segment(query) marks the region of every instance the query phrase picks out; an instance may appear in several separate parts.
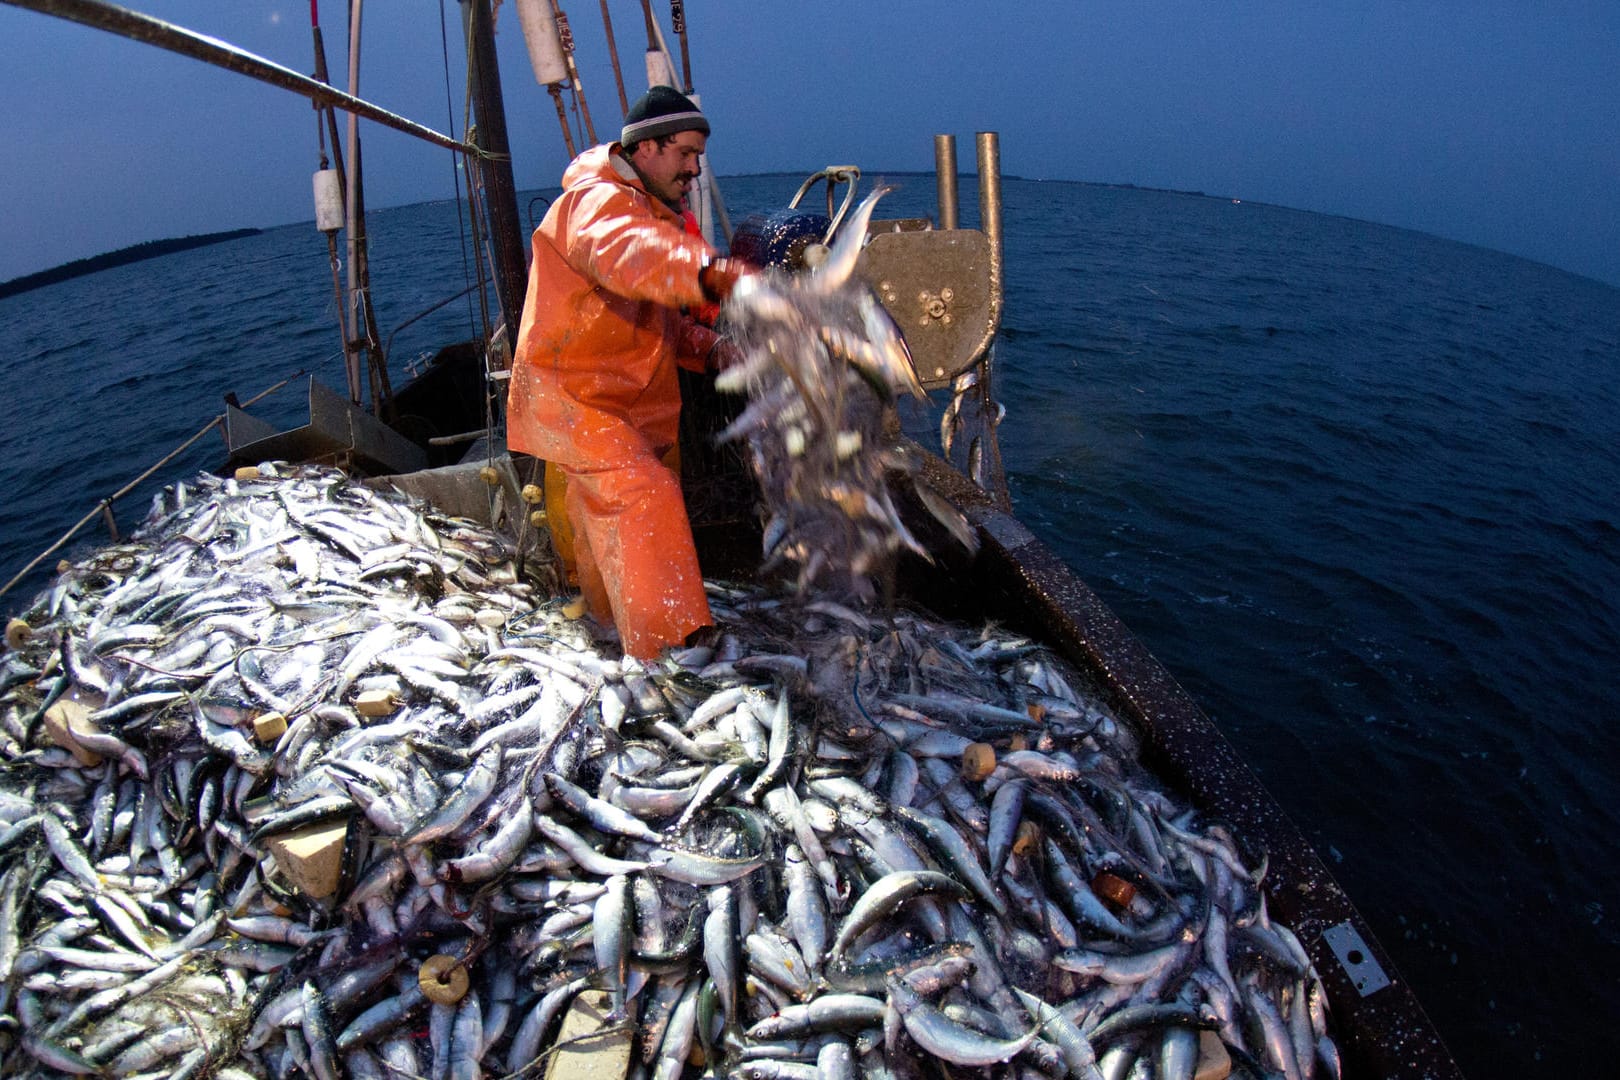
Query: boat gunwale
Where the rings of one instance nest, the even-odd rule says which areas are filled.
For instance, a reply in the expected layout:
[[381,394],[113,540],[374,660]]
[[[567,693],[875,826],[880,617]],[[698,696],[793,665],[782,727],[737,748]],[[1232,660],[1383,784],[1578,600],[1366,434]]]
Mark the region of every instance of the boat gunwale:
[[[948,570],[984,586],[987,612],[1035,635],[1092,680],[1108,705],[1143,735],[1142,763],[1207,816],[1232,826],[1242,848],[1266,857],[1265,892],[1269,911],[1298,935],[1322,979],[1347,1076],[1461,1078],[1463,1074],[1408,983],[1399,974],[1388,953],[1299,828],[1199,705],[1096,593],[1038,537],[986,493],[932,452],[914,445],[924,479],[962,511],[979,534],[979,548],[971,563]],[[1343,924],[1354,930],[1390,981],[1364,997],[1323,934]]]

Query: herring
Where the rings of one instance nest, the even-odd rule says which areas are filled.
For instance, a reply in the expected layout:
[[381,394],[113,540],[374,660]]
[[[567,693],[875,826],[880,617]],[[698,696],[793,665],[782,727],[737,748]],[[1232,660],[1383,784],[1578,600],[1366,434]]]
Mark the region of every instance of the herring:
[[[1013,1050],[1021,1067],[1092,1080],[1099,1060],[1183,1063],[1190,1015],[1275,1073],[1332,1078],[1338,1057],[1318,980],[1296,938],[1266,914],[1258,867],[1235,838],[1174,803],[1135,762],[1131,735],[1056,658],[1026,639],[897,610],[877,619],[852,600],[711,583],[721,651],[682,651],[642,666],[595,642],[536,578],[519,577],[495,535],[389,492],[363,491],[331,470],[275,465],[260,482],[204,478],[163,494],[133,540],[73,563],[25,616],[35,631],[0,691],[0,821],[0,961],[11,975],[0,1010],[28,1036],[0,1048],[0,1072],[21,1074],[132,1067],[173,1075],[462,1075],[535,1071],[561,1012],[578,992],[604,987],[639,1030],[638,1065],[660,1080],[679,1080],[693,1044],[712,1052],[717,1074],[841,1080],[925,1055],[958,1080]],[[93,768],[44,750],[40,701],[75,688],[104,694],[107,759]],[[343,866],[331,898],[303,896],[266,848],[294,828],[346,818]],[[1041,703],[1049,720],[985,782],[963,780],[950,759],[963,742],[1028,727],[1028,704]],[[429,1004],[419,980],[420,961],[440,950],[462,959],[469,980],[457,1005]],[[1104,868],[1139,885],[1135,906],[1110,909],[1088,884]],[[294,706],[274,748],[255,739],[254,715],[274,703]],[[353,696],[363,687],[391,688],[398,708],[386,719],[359,716]],[[431,565],[444,595],[423,597],[415,568]],[[414,1019],[432,1032],[421,1047],[398,1033]],[[1060,930],[1058,952],[1030,926]]]

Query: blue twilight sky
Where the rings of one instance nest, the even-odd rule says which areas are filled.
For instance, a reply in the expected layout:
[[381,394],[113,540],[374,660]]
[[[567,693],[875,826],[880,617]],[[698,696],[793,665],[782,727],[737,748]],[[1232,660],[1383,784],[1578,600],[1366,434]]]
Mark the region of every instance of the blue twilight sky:
[[[868,173],[932,168],[932,134],[956,132],[963,168],[971,168],[973,131],[999,130],[1005,174],[1195,190],[1394,224],[1517,254],[1620,285],[1620,2],[1456,2],[1452,0],[1068,2],[987,3],[946,0],[840,3],[691,0],[686,5],[694,80],[716,130],[709,153],[716,172],[809,171],[830,163],[857,163]],[[0,4],[0,100],[9,128],[0,162],[0,280],[149,239],[312,219],[309,175],[318,162],[312,111],[292,96],[188,59]],[[461,104],[448,105],[439,13],[448,10],[452,89],[463,86],[455,0],[374,0],[364,7],[361,95],[439,130],[461,126]],[[310,6],[302,0],[130,0],[131,5],[303,71],[311,70]],[[518,187],[554,186],[567,157],[550,97],[533,80],[510,0],[498,8],[498,35]],[[450,154],[365,124],[368,203],[375,208],[451,195]],[[577,40],[587,100],[603,139],[621,120],[597,1],[563,0]],[[631,94],[644,85],[645,32],[639,3],[607,2]],[[343,80],[347,4],[325,0],[320,11],[335,82]],[[653,0],[667,30],[670,5]]]

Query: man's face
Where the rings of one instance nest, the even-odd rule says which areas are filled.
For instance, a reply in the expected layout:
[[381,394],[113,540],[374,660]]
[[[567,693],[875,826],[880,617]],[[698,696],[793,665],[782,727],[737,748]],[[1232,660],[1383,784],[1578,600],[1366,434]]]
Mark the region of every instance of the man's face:
[[688,130],[676,133],[668,143],[661,145],[655,140],[644,141],[636,146],[631,160],[649,191],[670,204],[679,204],[701,171],[699,159],[705,148],[707,136],[700,132]]

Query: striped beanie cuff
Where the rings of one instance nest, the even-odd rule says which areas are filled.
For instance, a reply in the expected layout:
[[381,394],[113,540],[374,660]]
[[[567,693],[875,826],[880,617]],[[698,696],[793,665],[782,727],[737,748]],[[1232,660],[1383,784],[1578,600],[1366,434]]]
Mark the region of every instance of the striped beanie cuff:
[[629,107],[619,141],[623,146],[688,130],[695,130],[707,136],[710,132],[709,124],[699,109],[689,98],[669,86],[659,85],[653,87]]

